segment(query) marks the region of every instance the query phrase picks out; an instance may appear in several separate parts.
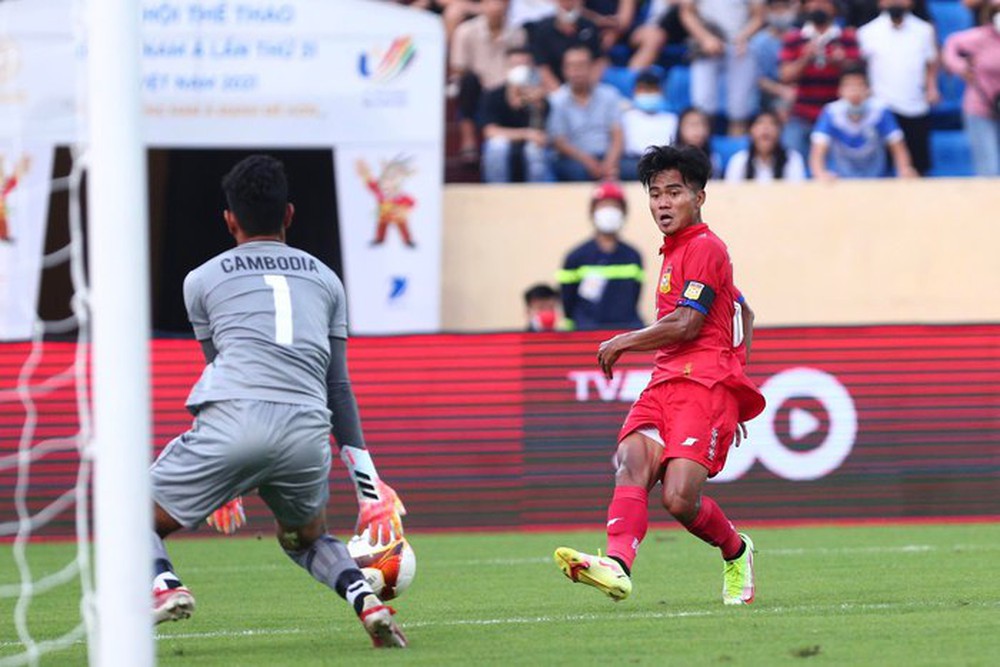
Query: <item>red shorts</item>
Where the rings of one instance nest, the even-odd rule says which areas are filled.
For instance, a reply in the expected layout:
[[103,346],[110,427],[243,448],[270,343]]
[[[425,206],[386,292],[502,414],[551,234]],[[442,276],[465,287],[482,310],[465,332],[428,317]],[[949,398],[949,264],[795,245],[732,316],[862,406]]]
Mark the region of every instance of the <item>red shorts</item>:
[[711,388],[690,380],[672,380],[646,388],[632,406],[619,434],[619,442],[632,433],[653,429],[643,434],[663,443],[662,462],[675,458],[690,459],[703,465],[709,472],[709,478],[717,475],[723,468],[734,436],[738,418],[738,403],[735,396],[727,387],[720,383]]

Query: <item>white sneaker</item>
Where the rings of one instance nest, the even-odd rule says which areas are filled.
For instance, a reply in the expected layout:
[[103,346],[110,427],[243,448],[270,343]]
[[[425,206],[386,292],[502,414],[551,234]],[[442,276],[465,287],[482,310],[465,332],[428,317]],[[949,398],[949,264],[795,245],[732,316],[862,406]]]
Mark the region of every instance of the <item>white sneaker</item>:
[[154,590],[153,595],[153,617],[156,625],[165,621],[175,621],[190,618],[195,608],[195,599],[189,590],[182,586],[178,588]]
[[406,648],[408,643],[406,637],[393,619],[395,610],[384,604],[376,595],[367,595],[359,618],[372,639],[375,648]]

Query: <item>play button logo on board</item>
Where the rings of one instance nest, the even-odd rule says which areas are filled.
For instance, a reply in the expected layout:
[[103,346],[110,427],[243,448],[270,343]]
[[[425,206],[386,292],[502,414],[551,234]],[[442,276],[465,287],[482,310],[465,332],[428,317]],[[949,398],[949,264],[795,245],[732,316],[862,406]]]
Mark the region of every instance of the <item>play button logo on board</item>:
[[795,407],[790,410],[789,417],[790,421],[789,434],[793,440],[801,440],[817,431],[822,422],[810,412],[801,408]]
[[847,389],[833,375],[814,368],[800,367],[783,371],[769,378],[761,388],[767,402],[765,410],[748,425],[749,439],[738,448],[730,448],[725,468],[713,481],[725,482],[741,478],[758,460],[773,473],[787,480],[806,481],[824,477],[840,467],[852,450],[857,434],[857,413],[853,399]]

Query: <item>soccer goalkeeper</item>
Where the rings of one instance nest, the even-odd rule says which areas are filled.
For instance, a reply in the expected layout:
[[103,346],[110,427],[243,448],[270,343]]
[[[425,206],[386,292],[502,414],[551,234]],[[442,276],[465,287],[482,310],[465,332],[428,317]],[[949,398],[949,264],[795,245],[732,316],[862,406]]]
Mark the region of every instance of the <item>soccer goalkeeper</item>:
[[256,154],[238,163],[222,181],[228,205],[223,218],[237,245],[187,274],[183,294],[191,323],[208,363],[186,402],[195,416],[193,427],[167,445],[151,468],[155,517],[153,611],[155,622],[188,618],[195,608],[194,597],[175,574],[162,539],[182,527],[194,527],[217,509],[212,522],[228,532],[244,521],[239,496],[255,488],[275,517],[278,541],[291,559],[351,604],[376,647],[406,647],[406,639],[392,617],[393,611],[379,600],[342,543],[327,532],[325,509],[329,497],[330,437],[331,430],[356,487],[360,507],[357,532],[368,531],[373,542],[401,535],[403,507],[394,491],[379,478],[365,445],[346,363],[346,306],[343,285],[332,271],[311,255],[285,245],[285,233],[294,215],[283,165],[273,158]]

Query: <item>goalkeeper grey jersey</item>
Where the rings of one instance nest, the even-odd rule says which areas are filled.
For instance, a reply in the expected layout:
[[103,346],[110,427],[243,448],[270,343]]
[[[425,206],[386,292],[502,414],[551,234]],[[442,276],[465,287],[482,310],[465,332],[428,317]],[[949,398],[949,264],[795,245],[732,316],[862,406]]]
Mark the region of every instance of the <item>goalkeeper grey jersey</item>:
[[329,337],[347,338],[346,300],[342,283],[333,271],[309,254],[276,241],[256,241],[243,244],[216,256],[188,274],[184,283],[184,295],[188,316],[198,340],[211,339],[219,355],[207,366],[188,397],[187,406],[193,410],[204,403],[230,399],[249,399],[327,407],[326,375],[330,360]]

